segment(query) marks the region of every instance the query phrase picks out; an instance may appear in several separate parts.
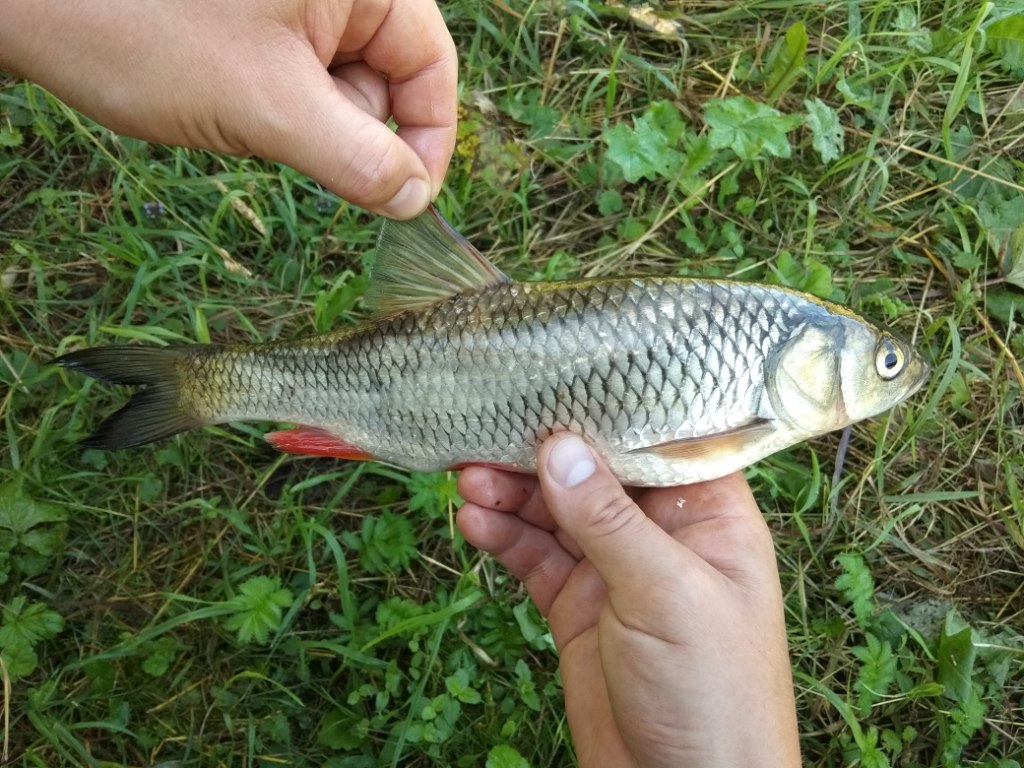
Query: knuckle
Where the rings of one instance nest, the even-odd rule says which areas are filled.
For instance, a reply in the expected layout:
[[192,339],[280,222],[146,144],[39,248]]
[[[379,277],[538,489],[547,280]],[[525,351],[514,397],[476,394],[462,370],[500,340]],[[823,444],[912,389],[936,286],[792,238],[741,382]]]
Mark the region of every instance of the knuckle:
[[594,495],[590,498],[592,513],[588,521],[588,526],[595,535],[603,536],[612,535],[635,526],[639,521],[637,515],[638,509],[633,501],[623,493],[602,497]]
[[399,175],[403,165],[403,157],[397,139],[389,141],[386,135],[384,138],[373,137],[364,142],[355,141],[352,146],[360,146],[360,151],[351,157],[347,171],[348,178],[338,180],[349,188],[350,200],[360,204],[378,204],[388,202],[398,190]]

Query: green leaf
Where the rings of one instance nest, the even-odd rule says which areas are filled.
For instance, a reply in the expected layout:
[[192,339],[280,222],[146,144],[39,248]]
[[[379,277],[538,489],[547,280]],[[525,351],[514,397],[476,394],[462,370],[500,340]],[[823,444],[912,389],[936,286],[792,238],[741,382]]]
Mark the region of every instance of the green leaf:
[[412,512],[422,512],[433,518],[446,518],[451,507],[458,507],[461,503],[457,488],[457,474],[450,472],[411,472],[407,487],[411,495],[408,504],[408,509]]
[[321,291],[316,297],[314,304],[314,322],[318,332],[326,332],[335,327],[337,318],[352,310],[359,299],[365,292],[368,282],[368,277],[365,273],[357,274],[345,273],[339,285],[328,291]]
[[12,126],[0,127],[0,148],[13,148],[21,146],[24,140],[23,133],[19,128]]
[[37,575],[46,569],[52,556],[56,553],[63,538],[66,514],[62,508],[54,504],[38,502],[26,494],[20,481],[11,481],[0,488],[0,584],[5,583],[10,576],[11,567],[27,576]]
[[649,120],[652,126],[656,128],[665,138],[669,145],[675,145],[680,139],[685,131],[686,125],[678,109],[671,101],[659,100],[651,103],[642,120]]
[[353,722],[349,715],[339,708],[335,708],[327,713],[321,722],[317,738],[320,744],[332,749],[341,750],[350,750],[359,746],[364,739],[357,729],[353,728]]
[[468,704],[476,704],[482,701],[480,694],[470,685],[470,670],[466,668],[459,668],[454,675],[446,677],[445,682],[446,687],[449,693],[461,702]]
[[143,663],[143,671],[147,674],[154,677],[161,677],[166,673],[177,654],[178,647],[175,639],[164,637],[154,642],[150,653]]
[[486,768],[530,768],[530,764],[513,746],[502,744],[494,747],[489,751],[486,763]]
[[705,133],[698,135],[692,132],[687,132],[683,137],[683,164],[680,171],[681,187],[686,194],[695,194],[704,183],[701,173],[712,163],[716,155],[716,151],[711,145],[710,137]]
[[533,711],[539,712],[541,708],[540,699],[533,677],[532,672],[527,664],[521,658],[516,662],[515,671],[518,683],[517,686],[521,699],[526,706]]
[[812,134],[812,145],[821,158],[823,162],[828,163],[838,159],[844,151],[844,132],[836,111],[816,97],[803,101],[807,111],[806,122]]
[[[523,638],[534,648],[538,650],[548,647],[550,634],[545,624],[538,620],[539,616],[532,600],[524,600],[513,607],[512,612]],[[537,619],[533,618],[536,614]]]
[[9,646],[0,646],[0,655],[6,667],[7,673],[13,681],[27,676],[34,672],[38,664],[38,657],[31,645],[16,644]]
[[283,607],[289,606],[293,600],[293,596],[289,589],[283,588],[279,577],[255,576],[243,582],[237,595],[228,603],[238,611],[224,621],[225,629],[236,632],[239,642],[245,644],[252,642],[267,644],[270,633],[280,628]]
[[1012,285],[1024,289],[1024,225],[1013,230],[1007,239],[1005,252],[1002,264],[1005,280]]
[[1020,287],[1024,287],[1024,211],[1024,196],[1015,194],[1004,196],[997,192],[986,195],[977,202],[977,217],[990,248],[1001,258],[1000,264],[1007,282]]
[[968,696],[949,712],[946,728],[946,733],[942,745],[942,760],[945,766],[958,766],[962,765],[960,758],[963,750],[984,723],[984,716],[987,708],[981,697],[981,687],[977,684],[970,688]]
[[62,616],[42,603],[28,603],[24,595],[15,598],[2,609],[2,623],[0,623],[0,652],[13,680],[32,673],[37,665],[37,657],[33,648],[39,642],[53,638],[63,629],[64,621]]
[[862,716],[868,714],[874,704],[885,696],[889,687],[896,681],[897,661],[888,640],[881,641],[869,632],[866,636],[866,646],[857,646],[852,649],[853,654],[861,661],[862,665],[854,687],[858,694],[857,706]]
[[971,693],[973,678],[973,671],[977,650],[973,640],[973,629],[963,621],[955,611],[951,610],[947,615],[940,636],[937,654],[938,668],[938,680],[944,687],[944,691],[947,697],[962,703],[967,701]]
[[973,273],[983,265],[984,261],[980,255],[974,250],[961,249],[955,252],[951,259],[954,266],[969,273]]
[[836,558],[844,572],[835,579],[835,586],[851,604],[859,626],[863,628],[867,626],[875,609],[874,592],[874,582],[871,572],[862,556],[857,553],[842,553]]
[[1006,68],[1019,75],[1024,74],[1024,16],[1019,14],[1006,17],[991,24],[985,29],[985,39],[988,50],[995,54]]
[[911,48],[925,54],[930,53],[932,49],[932,36],[928,29],[921,25],[916,11],[911,5],[901,5],[897,9],[897,14],[894,26],[895,30],[902,34],[907,45]]
[[783,250],[779,254],[772,270],[768,275],[768,281],[806,292],[827,299],[831,298],[834,290],[831,268],[810,256],[801,262],[791,252]]
[[621,168],[625,179],[632,184],[644,178],[652,180],[660,176],[667,177],[674,176],[682,164],[683,156],[674,147],[679,141],[685,127],[677,108],[668,101],[653,102],[640,118],[635,118],[633,128],[621,123],[604,132],[604,139],[608,148],[607,157]]
[[13,481],[0,486],[0,528],[13,533],[16,539],[20,539],[23,535],[36,526],[52,523],[60,523],[66,521],[66,512],[56,504],[37,502],[24,492],[21,482]]
[[598,209],[601,214],[605,216],[621,212],[624,208],[624,203],[621,195],[616,189],[608,189],[601,192],[597,199]]
[[840,77],[836,83],[836,88],[844,97],[844,105],[851,104],[866,109],[871,109],[876,106],[874,93],[861,81],[852,81]]
[[658,170],[656,166],[643,150],[635,129],[621,123],[604,132],[604,140],[608,147],[607,157],[621,168],[625,179],[631,183],[635,183],[642,178],[656,178]]
[[784,37],[778,41],[769,58],[771,73],[766,84],[768,89],[768,101],[775,102],[790,89],[793,84],[805,71],[805,58],[808,45],[808,36],[803,21],[794,24],[787,30]]
[[764,155],[788,158],[791,153],[791,148],[786,134],[802,124],[804,117],[797,115],[784,115],[770,106],[757,102],[744,95],[725,99],[711,100],[706,104],[705,119],[710,129],[711,146],[716,149],[731,148],[742,160],[752,160]]
[[27,599],[20,595],[3,608],[2,614],[3,618],[0,628],[0,647],[23,642],[33,645],[43,640],[51,639],[63,629],[64,621],[61,615],[42,603],[27,603]]
[[372,573],[391,571],[406,568],[419,554],[411,523],[406,517],[386,510],[379,515],[364,518],[359,537],[347,531],[342,537],[346,544],[359,552],[360,562],[363,568]]

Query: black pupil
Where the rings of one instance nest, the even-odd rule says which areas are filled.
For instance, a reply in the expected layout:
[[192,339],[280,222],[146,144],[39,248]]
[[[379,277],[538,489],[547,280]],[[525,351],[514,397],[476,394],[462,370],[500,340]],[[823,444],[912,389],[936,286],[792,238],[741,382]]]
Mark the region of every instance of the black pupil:
[[891,351],[886,354],[884,361],[884,365],[887,370],[891,370],[898,365],[898,357],[896,353]]

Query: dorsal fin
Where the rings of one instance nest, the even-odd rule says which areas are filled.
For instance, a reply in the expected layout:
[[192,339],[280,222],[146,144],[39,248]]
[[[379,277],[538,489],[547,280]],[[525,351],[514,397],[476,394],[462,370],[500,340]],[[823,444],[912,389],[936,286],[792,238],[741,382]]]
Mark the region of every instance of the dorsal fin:
[[383,316],[430,305],[460,293],[467,293],[510,282],[510,278],[493,265],[444,219],[432,205],[427,211],[414,219],[406,221],[387,220],[382,226],[377,244],[376,257],[363,303],[374,315]]

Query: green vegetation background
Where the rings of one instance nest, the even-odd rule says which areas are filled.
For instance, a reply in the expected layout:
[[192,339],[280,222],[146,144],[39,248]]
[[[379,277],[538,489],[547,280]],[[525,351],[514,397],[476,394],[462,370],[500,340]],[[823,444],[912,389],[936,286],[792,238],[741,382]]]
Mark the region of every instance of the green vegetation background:
[[[929,386],[896,412],[855,428],[842,473],[832,478],[839,437],[831,435],[764,461],[748,473],[777,540],[807,765],[1018,767],[1024,758],[1024,500],[1024,381],[1019,362],[1024,356],[1024,4],[943,2],[706,1],[645,7],[566,2],[452,0],[443,7],[461,53],[461,128],[442,208],[464,233],[509,272],[524,279],[629,273],[712,275],[777,281],[846,303],[913,339],[935,367]],[[36,87],[0,79],[0,672],[4,682],[1,761],[20,766],[562,766],[574,763],[550,637],[519,584],[453,534],[454,478],[370,465],[283,457],[262,443],[260,425],[212,429],[123,454],[83,451],[74,445],[124,394],[44,365],[61,351],[101,343],[281,339],[356,323],[378,223],[286,168],[146,144],[101,130]]]

